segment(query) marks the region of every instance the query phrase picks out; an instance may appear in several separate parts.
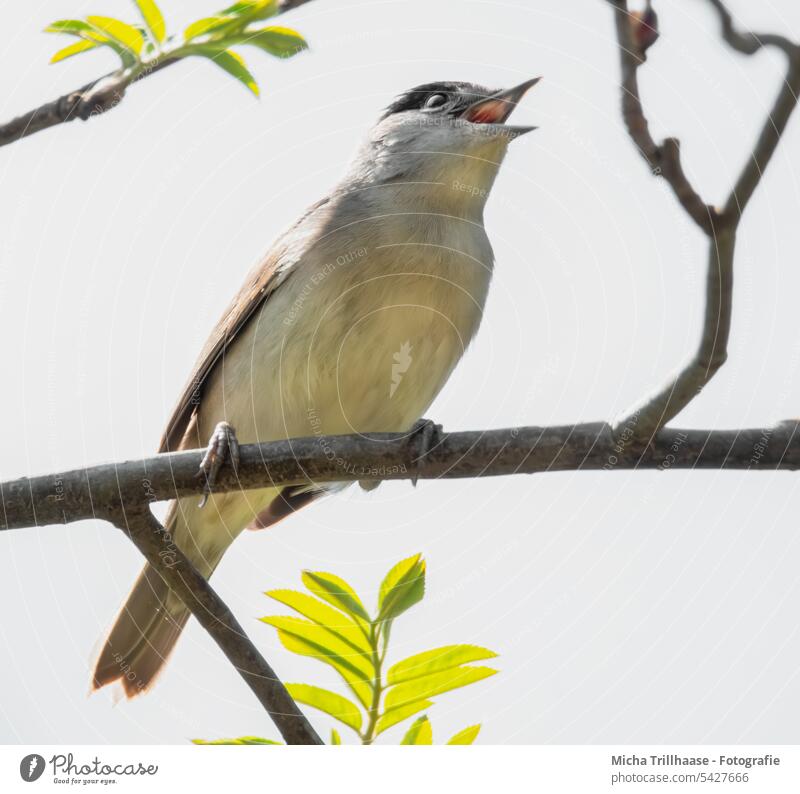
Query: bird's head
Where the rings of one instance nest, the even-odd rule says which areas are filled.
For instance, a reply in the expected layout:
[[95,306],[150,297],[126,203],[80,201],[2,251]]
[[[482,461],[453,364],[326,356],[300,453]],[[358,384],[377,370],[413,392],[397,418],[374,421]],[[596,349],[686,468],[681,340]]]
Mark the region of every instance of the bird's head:
[[422,182],[446,184],[457,181],[476,190],[488,192],[510,142],[536,127],[514,126],[506,123],[520,99],[541,78],[534,78],[509,89],[495,90],[467,82],[436,82],[417,86],[397,97],[385,111],[373,128],[357,165],[361,178],[369,182]]

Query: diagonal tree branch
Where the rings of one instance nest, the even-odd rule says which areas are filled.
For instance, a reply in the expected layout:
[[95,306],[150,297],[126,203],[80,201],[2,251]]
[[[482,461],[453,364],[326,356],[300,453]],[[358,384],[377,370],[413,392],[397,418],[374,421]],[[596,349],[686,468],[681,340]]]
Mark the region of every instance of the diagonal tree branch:
[[719,15],[723,39],[736,51],[751,55],[765,46],[777,47],[787,56],[788,64],[785,78],[771,111],[764,123],[756,144],[721,211],[705,203],[687,178],[681,166],[678,140],[669,137],[659,145],[652,138],[639,93],[637,73],[644,61],[633,40],[631,18],[627,0],[610,0],[615,10],[615,20],[621,63],[622,115],[631,138],[655,173],[665,178],[688,215],[709,237],[705,308],[701,336],[696,352],[662,388],[614,425],[616,431],[635,420],[637,440],[641,443],[650,442],[658,431],[681,412],[700,392],[726,361],[732,316],[733,270],[737,228],[744,210],[775,151],[797,102],[800,91],[800,47],[781,35],[742,33],[735,29],[732,18],[721,0],[707,0]]
[[102,516],[123,530],[165,581],[171,591],[179,597],[220,648],[248,685],[272,719],[287,744],[319,744],[323,743],[275,673],[250,640],[230,610],[205,579],[171,540],[165,529],[155,518],[146,503],[130,508],[121,507]]
[[[166,53],[144,65],[142,69],[121,69],[103,76],[0,125],[0,146],[8,145],[43,130],[78,119],[86,121],[115,107],[122,101],[129,86],[183,60],[188,54],[180,50],[170,53]],[[278,5],[279,13],[284,13],[305,4],[311,0],[281,0]]]
[[788,59],[788,64],[785,78],[771,110],[762,128],[754,148],[735,184],[725,204],[724,215],[737,223],[758,185],[778,145],[790,118],[797,104],[800,93],[800,47],[795,47],[793,53]]

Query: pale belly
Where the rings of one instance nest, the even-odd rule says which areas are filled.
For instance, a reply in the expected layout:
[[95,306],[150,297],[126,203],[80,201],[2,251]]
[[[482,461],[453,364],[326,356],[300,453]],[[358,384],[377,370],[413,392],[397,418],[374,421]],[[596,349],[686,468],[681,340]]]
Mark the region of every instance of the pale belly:
[[[208,437],[217,422],[225,419],[233,425],[242,444],[296,437],[374,432],[403,432],[424,415],[469,345],[480,324],[491,275],[491,250],[483,235],[469,254],[435,250],[433,257],[420,249],[397,266],[398,256],[388,261],[374,255],[370,261],[354,260],[314,283],[314,276],[322,269],[304,265],[279,287],[226,352],[224,366],[218,367],[205,388],[198,418],[200,438]],[[206,554],[215,559],[231,541],[278,493],[273,487],[261,490],[217,495],[201,514],[187,504]]]
[[380,261],[367,268],[357,262],[337,279],[337,272],[315,287],[298,308],[297,295],[302,293],[300,273],[294,274],[283,295],[280,288],[227,353],[224,370],[203,398],[204,431],[208,432],[221,417],[233,423],[242,442],[262,441],[319,434],[402,431],[409,428],[429,407],[469,345],[481,321],[491,268],[454,254],[445,263],[440,258],[424,271],[419,262],[409,262],[409,272],[382,272]]

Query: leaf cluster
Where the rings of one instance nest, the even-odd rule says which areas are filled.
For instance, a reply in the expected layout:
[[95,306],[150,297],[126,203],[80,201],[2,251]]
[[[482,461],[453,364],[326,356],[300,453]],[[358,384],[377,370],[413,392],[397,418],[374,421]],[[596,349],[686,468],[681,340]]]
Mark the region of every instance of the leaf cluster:
[[[288,691],[295,700],[325,713],[353,732],[362,744],[371,744],[378,736],[432,707],[434,697],[480,681],[496,673],[495,669],[473,663],[496,657],[495,653],[483,647],[462,644],[442,646],[404,658],[387,667],[386,660],[394,621],[424,598],[426,562],[418,554],[400,562],[391,569],[381,583],[376,610],[371,614],[353,588],[343,579],[331,573],[306,571],[301,576],[307,592],[285,589],[267,591],[266,595],[297,614],[268,616],[260,619],[275,629],[283,646],[295,654],[313,658],[333,669],[341,679],[347,694],[304,683],[287,684]],[[400,744],[433,744],[432,727],[426,714],[417,717],[404,733]],[[447,744],[472,744],[478,734],[481,725],[473,725],[452,736]],[[256,743],[267,741],[245,737],[209,743]],[[342,744],[338,731],[332,730],[331,744]]]
[[231,48],[243,46],[255,47],[273,56],[284,58],[290,57],[307,48],[307,43],[300,33],[288,27],[260,25],[263,21],[279,13],[278,0],[242,0],[209,17],[202,18],[189,25],[180,36],[168,36],[163,15],[155,0],[133,0],[139,12],[140,22],[131,23],[105,16],[90,15],[84,19],[65,19],[52,22],[45,31],[73,36],[77,41],[55,53],[51,59],[51,64],[97,48],[107,47],[114,51],[121,60],[120,69],[131,81],[167,62],[195,55],[209,59],[245,86],[255,95],[259,96],[259,87],[242,56]]

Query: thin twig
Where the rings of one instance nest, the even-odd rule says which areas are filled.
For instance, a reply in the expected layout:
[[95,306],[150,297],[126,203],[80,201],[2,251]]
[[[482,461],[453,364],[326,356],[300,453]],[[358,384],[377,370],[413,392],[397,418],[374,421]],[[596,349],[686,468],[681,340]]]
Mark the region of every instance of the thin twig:
[[638,70],[643,61],[631,37],[631,19],[626,0],[611,0],[615,10],[615,21],[620,54],[622,78],[622,115],[630,136],[653,173],[664,178],[672,189],[676,197],[689,215],[706,234],[712,233],[716,212],[714,208],[703,201],[685,174],[680,161],[680,144],[675,138],[669,138],[659,145],[653,139],[641,100],[638,83]]
[[110,511],[105,517],[125,532],[163,579],[171,591],[182,601],[217,644],[268,712],[287,744],[322,744],[322,741],[270,666],[256,648],[230,610],[205,579],[170,539],[164,528],[153,515],[145,503],[135,507]]
[[765,46],[771,46],[781,49],[788,57],[794,57],[797,52],[797,45],[787,38],[778,34],[747,32],[741,32],[735,29],[732,15],[721,0],[708,0],[718,14],[721,27],[721,34],[726,43],[735,50],[746,55],[752,55]]
[[[139,73],[123,69],[103,76],[0,125],[0,146],[8,145],[43,130],[79,119],[84,121],[110,110],[121,102],[129,86],[183,60],[185,56],[181,54],[174,56],[168,54],[151,64],[145,64]],[[284,13],[305,4],[311,0],[280,0],[278,13]]]
[[737,228],[744,210],[775,151],[797,101],[800,90],[800,51],[796,45],[780,35],[743,33],[735,29],[731,15],[721,0],[708,0],[719,15],[723,39],[736,51],[751,55],[765,46],[775,46],[788,56],[787,73],[772,110],[765,121],[754,149],[742,170],[721,212],[705,203],[687,178],[681,166],[678,141],[669,137],[659,146],[652,138],[639,93],[637,75],[643,61],[636,52],[631,37],[630,17],[627,0],[611,0],[615,10],[615,20],[621,61],[622,115],[630,136],[654,172],[664,177],[689,216],[709,237],[705,308],[701,337],[695,354],[657,393],[615,424],[616,431],[628,424],[634,415],[637,420],[636,438],[641,444],[650,441],[658,431],[679,414],[701,391],[726,361],[732,318],[733,269]]

